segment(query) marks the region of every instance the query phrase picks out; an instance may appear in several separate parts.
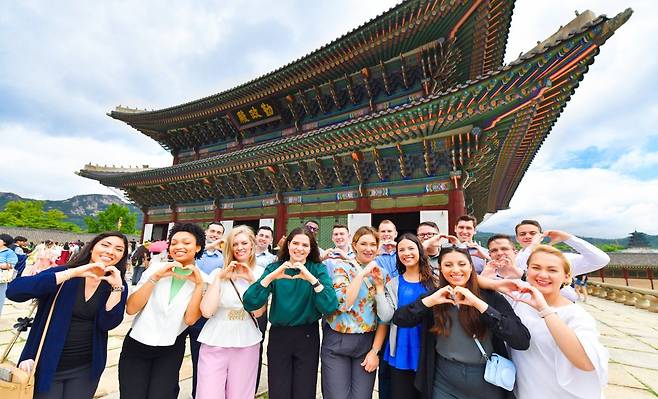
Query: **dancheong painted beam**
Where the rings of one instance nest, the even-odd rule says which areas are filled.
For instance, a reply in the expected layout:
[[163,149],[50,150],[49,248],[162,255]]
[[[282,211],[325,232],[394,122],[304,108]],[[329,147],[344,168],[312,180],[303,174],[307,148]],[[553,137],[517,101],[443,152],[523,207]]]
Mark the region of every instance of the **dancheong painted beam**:
[[222,93],[156,112],[119,108],[109,114],[153,138],[172,153],[174,165],[162,168],[116,169],[88,165],[78,174],[122,190],[145,210],[151,223],[178,220],[208,220],[217,217],[239,219],[297,217],[318,213],[332,215],[423,210],[447,210],[451,219],[464,211],[480,216],[506,208],[531,162],[605,41],[632,15],[629,9],[612,18],[583,12],[556,33],[506,66],[502,62],[514,1],[406,1],[324,47],[269,74]]

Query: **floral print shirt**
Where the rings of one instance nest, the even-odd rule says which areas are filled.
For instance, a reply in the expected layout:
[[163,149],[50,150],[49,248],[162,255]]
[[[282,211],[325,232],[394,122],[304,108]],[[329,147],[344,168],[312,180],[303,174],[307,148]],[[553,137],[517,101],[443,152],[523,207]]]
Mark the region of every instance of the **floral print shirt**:
[[[335,331],[341,333],[363,333],[375,331],[378,324],[376,301],[376,288],[370,276],[364,279],[353,307],[347,308],[347,291],[350,284],[364,266],[360,266],[356,261],[336,261],[333,278],[333,286],[337,296],[339,305],[337,310],[326,318],[330,327]],[[381,268],[384,279],[384,284],[390,281],[390,277],[385,269]]]

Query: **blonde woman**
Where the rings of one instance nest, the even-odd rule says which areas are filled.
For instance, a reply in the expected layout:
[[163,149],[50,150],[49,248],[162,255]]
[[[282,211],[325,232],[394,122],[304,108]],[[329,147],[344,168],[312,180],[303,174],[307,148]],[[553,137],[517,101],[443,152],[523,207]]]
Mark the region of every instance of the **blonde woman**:
[[528,258],[527,281],[531,286],[521,289],[514,310],[530,332],[532,338],[529,349],[524,351],[511,350],[511,355],[517,369],[515,393],[518,399],[533,398],[600,398],[607,379],[608,352],[600,342],[595,320],[582,308],[561,295],[560,289],[571,281],[571,270],[570,263],[561,251],[546,245],[539,245]]
[[247,226],[239,226],[231,230],[226,239],[224,258],[224,267],[213,271],[211,275],[212,282],[200,304],[203,316],[209,319],[204,326],[198,339],[201,344],[198,368],[198,379],[196,393],[196,399],[213,398],[245,399],[254,397],[258,367],[260,343],[263,338],[255,319],[265,311],[264,307],[253,312],[244,311],[242,298],[249,285],[262,275],[264,268],[257,266],[254,249],[256,244],[253,231]]

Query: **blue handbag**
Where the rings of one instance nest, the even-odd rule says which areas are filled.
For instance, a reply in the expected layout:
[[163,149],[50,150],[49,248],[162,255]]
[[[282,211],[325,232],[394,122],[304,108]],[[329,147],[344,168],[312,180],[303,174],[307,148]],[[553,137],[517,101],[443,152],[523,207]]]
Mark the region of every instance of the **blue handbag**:
[[481,353],[486,360],[486,364],[484,378],[488,383],[498,386],[508,391],[512,391],[514,386],[515,381],[516,369],[514,363],[508,359],[493,352],[490,357],[485,352],[479,340],[474,336],[473,338]]

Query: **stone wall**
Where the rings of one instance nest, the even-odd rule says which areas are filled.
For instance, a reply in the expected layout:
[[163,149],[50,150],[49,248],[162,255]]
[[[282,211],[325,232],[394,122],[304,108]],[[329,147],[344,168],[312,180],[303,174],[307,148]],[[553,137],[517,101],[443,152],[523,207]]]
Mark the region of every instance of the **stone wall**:
[[[12,227],[0,226],[0,233],[5,233],[11,235],[12,237],[19,236],[24,236],[30,241],[36,244],[49,239],[55,242],[70,242],[78,240],[89,241],[97,234],[88,233],[53,230],[18,227]],[[129,235],[127,239],[135,238],[138,242],[142,234],[136,235]]]

